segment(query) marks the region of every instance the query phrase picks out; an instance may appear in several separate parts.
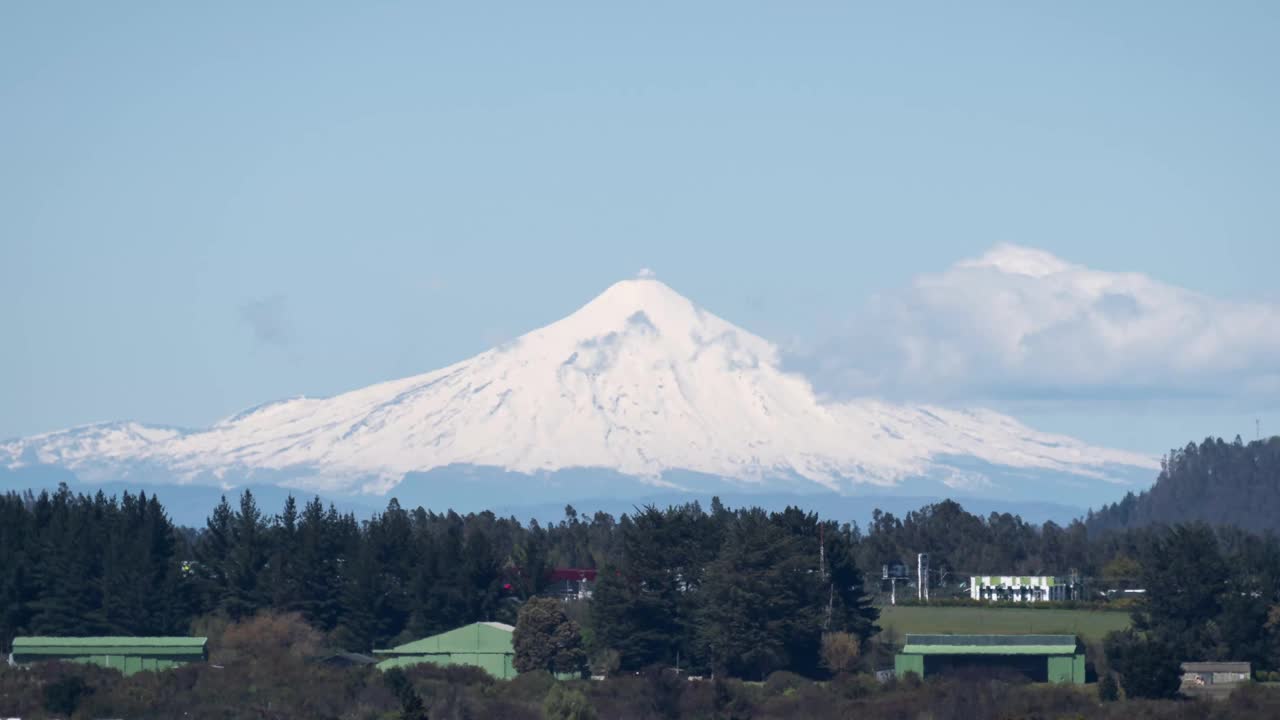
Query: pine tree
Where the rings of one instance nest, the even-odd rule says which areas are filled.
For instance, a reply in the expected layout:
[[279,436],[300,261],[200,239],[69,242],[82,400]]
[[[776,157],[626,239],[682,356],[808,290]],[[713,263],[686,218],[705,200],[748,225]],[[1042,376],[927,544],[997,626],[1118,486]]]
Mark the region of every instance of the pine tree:
[[96,535],[102,530],[95,526],[95,519],[101,520],[102,511],[85,498],[75,499],[63,484],[50,499],[43,525],[37,525],[38,540],[37,551],[42,560],[35,565],[33,575],[36,599],[31,602],[30,631],[39,634],[62,635],[92,635],[101,633],[107,628],[103,617],[102,594],[102,543]]
[[618,651],[623,670],[636,670],[658,663],[673,664],[682,639],[685,619],[681,615],[679,570],[671,560],[676,552],[667,527],[667,516],[651,507],[638,514],[634,520],[625,518],[621,525],[623,556],[620,567],[607,567],[598,579],[593,598],[592,625],[597,649],[609,648]]
[[825,609],[820,600],[822,584],[814,562],[816,553],[807,553],[801,539],[782,523],[773,521],[760,509],[741,512],[728,531],[719,555],[707,573],[699,635],[700,641],[707,646],[713,669],[741,677],[760,679],[775,670],[790,667],[794,663],[816,665]]
[[1206,525],[1185,525],[1175,527],[1147,544],[1140,563],[1143,586],[1146,590],[1142,604],[1133,612],[1134,628],[1153,636],[1180,657],[1206,657],[1218,640],[1210,635],[1222,608],[1222,596],[1226,589],[1227,567],[1220,553],[1218,542],[1212,530]]
[[292,607],[301,612],[310,624],[325,631],[333,630],[338,624],[342,612],[343,580],[340,568],[348,559],[341,539],[342,531],[338,512],[331,506],[327,511],[317,496],[305,506],[298,522],[290,581],[296,584],[296,597]]
[[1160,640],[1130,629],[1125,631],[1108,633],[1104,645],[1109,666],[1120,675],[1126,695],[1132,698],[1171,698],[1177,695],[1180,684],[1180,672],[1177,657],[1181,657],[1171,646]]
[[271,607],[279,611],[291,612],[303,610],[302,568],[298,565],[300,548],[299,527],[299,515],[295,498],[289,494],[270,531],[269,541],[268,582]]
[[228,614],[234,618],[251,616],[266,605],[269,597],[265,591],[264,570],[269,559],[267,551],[268,541],[267,527],[251,491],[245,490],[241,497],[240,507],[233,524],[233,545],[230,559],[231,563],[230,582],[225,600]]

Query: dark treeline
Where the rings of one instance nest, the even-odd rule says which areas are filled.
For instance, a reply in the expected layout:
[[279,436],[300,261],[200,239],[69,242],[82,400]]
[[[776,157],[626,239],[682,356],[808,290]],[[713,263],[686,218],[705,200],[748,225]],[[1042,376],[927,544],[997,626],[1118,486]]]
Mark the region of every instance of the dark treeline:
[[[77,496],[64,487],[57,492],[0,497],[0,600],[4,608],[0,638],[6,645],[14,635],[183,634],[219,621],[236,622],[266,610],[298,614],[325,636],[328,646],[369,652],[483,619],[515,623],[521,602],[544,591],[552,567],[600,568],[596,612],[594,648],[615,651],[623,668],[682,663],[686,667],[730,667],[762,675],[779,668],[817,673],[818,643],[824,629],[850,631],[865,639],[874,631],[874,617],[855,563],[856,531],[796,510],[771,514],[756,510],[729,511],[716,503],[708,513],[696,504],[662,510],[647,508],[617,520],[603,513],[585,519],[568,507],[563,521],[545,527],[483,513],[466,515],[402,509],[394,499],[385,510],[362,522],[314,500],[299,508],[291,498],[277,514],[266,514],[246,491],[235,507],[223,500],[199,531],[173,527],[155,496]],[[736,617],[771,618],[769,631],[742,645]],[[751,580],[750,593],[727,591],[742,579]]]
[[[522,601],[545,591],[549,568],[588,567],[601,570],[592,603],[575,611],[590,653],[614,653],[622,670],[669,664],[757,679],[779,669],[820,677],[818,644],[824,631],[844,631],[864,640],[875,632],[870,596],[879,591],[880,565],[899,559],[911,564],[916,552],[930,552],[937,584],[958,585],[971,573],[1064,574],[1070,570],[1120,586],[1159,588],[1180,575],[1169,568],[1166,527],[1090,533],[1084,523],[1036,526],[1006,514],[970,515],[954,502],[943,502],[897,517],[879,512],[865,529],[794,509],[778,513],[693,504],[665,509],[644,508],[616,519],[602,512],[588,518],[567,507],[564,520],[546,526],[482,513],[466,515],[402,509],[393,499],[385,511],[363,521],[313,500],[300,507],[290,500],[275,514],[258,508],[251,493],[216,507],[200,530],[173,527],[155,496],[79,496],[64,488],[53,494],[0,496],[0,645],[17,635],[187,634],[215,620],[238,621],[267,610],[299,614],[334,647],[368,652],[483,619],[514,623]],[[1236,530],[1203,531],[1213,548],[1200,550],[1222,572],[1207,581],[1217,594],[1209,612],[1217,629],[1211,638],[1178,646],[1199,657],[1251,660],[1263,667],[1279,667],[1278,644],[1262,629],[1277,603],[1277,541]]]
[[1280,530],[1280,436],[1246,443],[1238,435],[1232,443],[1210,437],[1199,445],[1192,443],[1182,449],[1172,451],[1162,460],[1162,470],[1152,488],[1138,494],[1130,493],[1122,500],[1089,515],[1088,524],[1090,531],[1114,530],[1158,524],[1204,522],[1213,525],[1230,525],[1259,532]]
[[393,499],[386,510],[363,522],[314,500],[299,508],[291,497],[278,514],[266,514],[246,491],[234,507],[223,500],[200,530],[174,527],[155,496],[77,496],[64,487],[54,493],[4,495],[0,502],[0,640],[6,644],[15,633],[62,635],[187,633],[194,619],[211,614],[235,621],[265,609],[300,613],[341,647],[364,650],[482,620],[514,620],[517,601],[542,591],[546,568],[557,566],[594,567],[610,555],[619,531],[613,518],[601,514],[587,522],[575,516],[547,529],[484,513],[465,516],[404,510]]
[[1132,697],[1173,697],[1179,686],[1178,660],[1249,661],[1255,669],[1280,668],[1280,541],[1273,535],[1251,536],[1239,530],[1215,532],[1208,524],[1181,525],[1148,534],[1137,557],[1145,595],[1133,611],[1133,628],[1108,635],[1105,644],[1106,659]]

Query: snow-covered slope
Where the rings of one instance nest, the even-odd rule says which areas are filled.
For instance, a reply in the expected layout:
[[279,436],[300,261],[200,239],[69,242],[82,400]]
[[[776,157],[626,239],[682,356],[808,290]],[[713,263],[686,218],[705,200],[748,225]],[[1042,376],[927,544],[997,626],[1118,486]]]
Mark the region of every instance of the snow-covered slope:
[[672,487],[672,470],[698,473],[761,489],[799,483],[846,492],[862,484],[890,488],[908,478],[934,477],[953,487],[973,488],[988,482],[981,466],[1047,471],[1100,480],[1112,479],[1115,468],[1155,468],[1152,457],[1088,446],[1067,437],[1039,433],[1000,413],[897,405],[871,400],[833,404],[821,401],[804,378],[781,371],[777,347],[703,310],[654,278],[644,277],[615,284],[571,316],[469,359],[430,373],[375,385],[326,399],[300,398],[260,406],[196,432],[123,423],[87,426],[0,444],[0,466],[55,465],[96,480],[145,472],[181,482],[268,480],[319,491],[385,492],[407,474],[455,465],[486,466],[529,475],[572,468],[601,468],[636,477],[655,486]]

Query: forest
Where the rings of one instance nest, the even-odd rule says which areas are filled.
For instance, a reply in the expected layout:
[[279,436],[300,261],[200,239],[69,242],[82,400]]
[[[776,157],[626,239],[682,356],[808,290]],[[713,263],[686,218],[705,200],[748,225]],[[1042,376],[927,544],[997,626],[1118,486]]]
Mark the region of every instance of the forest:
[[1090,513],[1086,521],[1090,531],[1114,530],[1160,524],[1203,522],[1218,526],[1233,526],[1257,532],[1280,531],[1280,436],[1244,443],[1238,435],[1232,442],[1210,437],[1199,444],[1189,443],[1185,448],[1173,450],[1163,458],[1161,471],[1152,487],[1137,494],[1129,493],[1122,500]]
[[[385,510],[363,521],[313,500],[299,507],[291,498],[274,514],[259,508],[249,492],[213,508],[203,529],[174,527],[157,495],[86,496],[62,487],[55,493],[0,495],[0,650],[16,635],[186,635],[199,623],[219,619],[237,621],[265,610],[300,614],[333,648],[369,652],[484,619],[514,623],[522,601],[545,592],[551,568],[597,568],[600,572],[592,604],[573,609],[591,648],[617,650],[625,670],[678,662],[699,671],[721,667],[746,678],[781,669],[814,676],[818,632],[846,630],[864,639],[873,635],[881,565],[928,551],[939,587],[963,583],[969,573],[1079,574],[1089,586],[1149,586],[1162,581],[1164,525],[1117,531],[1090,530],[1085,523],[1033,525],[1007,513],[978,518],[949,500],[898,516],[876,512],[866,529],[792,508],[778,513],[692,504],[661,509],[648,506],[617,518],[601,513],[586,518],[567,506],[563,520],[545,525],[482,513],[463,515],[402,508],[393,498]],[[1223,527],[1209,533],[1204,552],[1242,587],[1276,578],[1280,551],[1275,537]],[[789,618],[767,638],[733,626],[745,603],[758,603],[766,615]]]
[[[261,701],[280,710],[261,717],[427,717],[595,717],[840,717],[839,712],[886,718],[928,707],[924,699],[960,698],[976,707],[1011,703],[1099,716],[1187,717],[1184,704],[1159,705],[1176,692],[1178,658],[1247,660],[1263,673],[1280,669],[1280,539],[1222,525],[1145,523],[1133,528],[1108,527],[1094,516],[1066,525],[1033,525],[1007,513],[978,517],[949,500],[898,516],[877,512],[865,528],[793,508],[780,512],[693,503],[666,508],[640,507],[620,517],[580,514],[570,506],[556,523],[401,507],[393,498],[381,512],[363,520],[314,500],[267,510],[248,491],[213,508],[202,528],[176,527],[157,495],[83,495],[64,486],[55,492],[0,495],[0,650],[16,635],[207,635],[217,663],[122,679],[89,667],[0,671],[0,711],[20,700],[32,715],[67,696],[86,712],[147,717],[140,707],[206,709],[211,717]],[[877,634],[880,567],[928,551],[939,598],[975,573],[1078,574],[1090,590],[1079,602],[1101,606],[1100,587],[1142,587],[1148,592],[1132,609],[1133,627],[1089,648],[1090,668],[1121,704],[1102,710],[1098,693],[1010,684],[1000,693],[947,679],[879,684],[866,673],[885,666],[896,639]],[[591,674],[615,676],[615,683],[560,682],[537,670],[505,684],[457,669],[415,668],[400,674],[322,667],[312,661],[339,650],[370,652],[477,621],[495,620],[521,626],[521,611],[549,590],[551,568],[595,568],[599,573],[591,600],[560,603]],[[1188,473],[1190,449],[1165,464],[1169,478]],[[849,637],[845,661],[833,662],[826,639]],[[286,687],[307,678],[333,681],[296,697]],[[664,667],[716,681],[673,684]],[[257,700],[228,685],[233,677],[252,678]],[[1255,708],[1275,708],[1276,699],[1264,693],[1251,699]]]

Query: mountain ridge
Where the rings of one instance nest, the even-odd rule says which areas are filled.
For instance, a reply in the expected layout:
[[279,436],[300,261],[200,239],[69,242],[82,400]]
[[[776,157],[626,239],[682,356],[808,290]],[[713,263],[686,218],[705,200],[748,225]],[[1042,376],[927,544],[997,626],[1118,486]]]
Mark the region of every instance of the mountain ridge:
[[944,458],[970,458],[992,466],[1067,474],[1104,486],[1123,486],[1127,476],[1156,469],[1156,460],[1136,453],[1092,447],[1068,437],[1038,432],[994,411],[899,405],[873,399],[833,402],[820,399],[807,379],[784,371],[775,345],[708,312],[650,275],[616,283],[567,317],[444,368],[323,398],[298,397],[261,404],[196,431],[117,421],[52,432],[0,444],[0,464],[11,469],[33,464],[65,467],[90,480],[155,477],[183,483],[234,485],[264,480],[309,491],[385,494],[410,474],[457,466],[491,467],[526,475],[595,468],[636,478],[645,485],[668,490],[692,489],[667,479],[674,471],[725,478],[739,488],[762,490],[802,486],[847,494],[864,485],[889,490],[910,478],[929,477],[953,491],[1000,491],[988,477]]
[[1213,437],[1172,450],[1163,458],[1161,471],[1152,485],[1138,493],[1129,492],[1120,500],[1089,512],[1087,523],[1092,532],[1124,530],[1149,526],[1201,522],[1217,526],[1232,526],[1255,532],[1280,531],[1280,436],[1261,438],[1245,443],[1238,435],[1233,442]]

